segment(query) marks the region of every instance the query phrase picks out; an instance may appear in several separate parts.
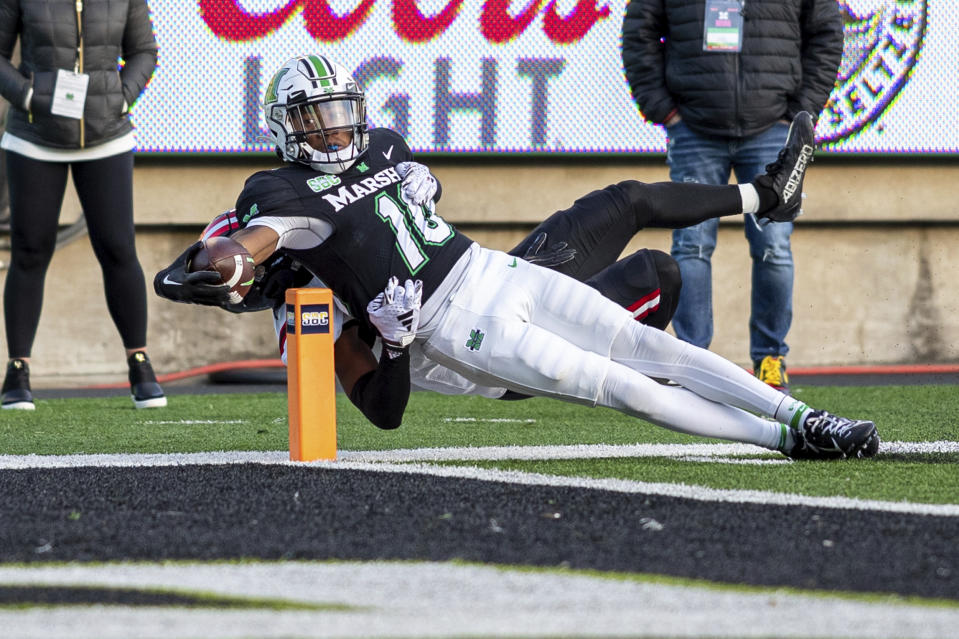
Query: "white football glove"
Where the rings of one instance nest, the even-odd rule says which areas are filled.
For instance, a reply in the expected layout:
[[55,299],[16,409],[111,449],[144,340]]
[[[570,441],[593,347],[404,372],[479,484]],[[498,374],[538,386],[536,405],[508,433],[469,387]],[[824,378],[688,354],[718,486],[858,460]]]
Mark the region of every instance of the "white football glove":
[[428,167],[416,162],[411,161],[407,162],[401,162],[395,166],[397,172],[402,179],[402,190],[404,198],[411,204],[425,206],[432,208],[433,200],[438,188],[437,180],[430,172]]
[[388,354],[392,358],[399,356],[413,341],[417,333],[422,297],[422,281],[406,279],[405,286],[399,286],[397,277],[391,277],[384,291],[378,294],[368,305],[367,310],[371,322],[379,331]]

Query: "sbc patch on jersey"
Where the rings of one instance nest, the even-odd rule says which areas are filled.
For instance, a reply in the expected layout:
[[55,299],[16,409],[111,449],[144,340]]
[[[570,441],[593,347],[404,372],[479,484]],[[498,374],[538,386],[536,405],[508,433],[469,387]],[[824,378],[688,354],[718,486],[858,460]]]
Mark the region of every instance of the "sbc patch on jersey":
[[300,322],[297,322],[296,313],[291,310],[287,310],[287,333],[304,335],[311,334],[325,334],[330,332],[330,310],[328,304],[315,304],[301,306]]
[[319,176],[313,177],[306,181],[308,187],[314,192],[319,193],[325,190],[332,188],[341,184],[341,179],[336,176],[323,174]]

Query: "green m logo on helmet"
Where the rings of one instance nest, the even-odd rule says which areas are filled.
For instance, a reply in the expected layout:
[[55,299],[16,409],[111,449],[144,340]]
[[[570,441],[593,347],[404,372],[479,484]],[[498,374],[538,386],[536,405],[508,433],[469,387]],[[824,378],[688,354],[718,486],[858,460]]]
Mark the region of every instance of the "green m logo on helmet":
[[284,66],[276,72],[271,80],[267,88],[264,99],[264,104],[267,105],[277,102],[278,98],[277,93],[277,87],[282,77],[290,70]]

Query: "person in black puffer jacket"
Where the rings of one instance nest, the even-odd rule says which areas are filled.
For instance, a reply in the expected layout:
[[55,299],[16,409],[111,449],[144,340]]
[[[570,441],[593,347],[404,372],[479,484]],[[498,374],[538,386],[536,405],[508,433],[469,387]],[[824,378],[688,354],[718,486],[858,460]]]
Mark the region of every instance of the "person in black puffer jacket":
[[[95,254],[102,268],[108,308],[125,347],[134,404],[138,409],[167,405],[146,353],[147,310],[145,280],[135,250],[132,182],[135,139],[128,111],[143,92],[157,65],[157,45],[146,0],[0,0],[0,93],[10,104],[1,146],[5,150],[11,213],[11,259],[4,291],[4,314],[9,361],[2,391],[2,408],[34,409],[29,380],[29,360],[41,312],[43,281],[54,251],[60,210],[69,170],[80,200]],[[20,63],[15,67],[10,58],[19,39]]]
[[[837,0],[629,0],[622,26],[622,60],[633,98],[646,121],[666,126],[668,162],[672,181],[727,184],[732,170],[741,184],[763,173],[765,165],[775,161],[794,115],[804,110],[817,118],[835,84],[843,49],[843,22]],[[750,356],[757,376],[783,391],[789,388],[785,370],[786,338],[792,319],[793,262],[790,245],[792,221],[761,226],[747,217],[745,229],[752,260],[752,305],[750,323]],[[717,219],[673,232],[672,255],[680,264],[683,286],[673,325],[678,338],[707,349],[713,334],[711,264],[718,231]]]

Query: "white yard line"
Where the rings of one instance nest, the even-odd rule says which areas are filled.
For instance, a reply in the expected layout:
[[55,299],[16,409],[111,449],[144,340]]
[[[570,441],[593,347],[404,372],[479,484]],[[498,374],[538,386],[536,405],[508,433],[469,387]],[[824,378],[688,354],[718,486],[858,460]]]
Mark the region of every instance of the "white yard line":
[[532,424],[538,420],[532,419],[500,418],[486,418],[464,417],[448,417],[441,420],[447,423],[519,423]]
[[[429,447],[425,448],[360,451],[338,450],[338,462],[410,462],[580,459],[664,457],[669,458],[727,458],[735,462],[737,457],[765,455],[771,461],[783,461],[781,456],[766,449],[749,444],[730,443],[726,444],[599,444],[563,445],[459,447]],[[48,468],[90,466],[159,466],[189,464],[212,464],[254,463],[273,464],[291,463],[287,451],[211,451],[195,453],[91,454],[55,455],[0,455],[0,469],[27,468]],[[914,454],[959,453],[959,442],[951,441],[929,442],[882,442],[879,454]]]
[[0,609],[0,624],[6,636],[28,639],[55,637],[117,639],[129,637],[167,639],[203,636],[210,639],[304,637],[597,636],[670,637],[846,637],[883,639],[909,636],[917,639],[954,637],[959,623],[959,608],[911,605],[890,599],[868,602],[839,597],[790,594],[775,591],[751,592],[684,585],[669,585],[580,574],[508,569],[487,566],[410,562],[280,562],[228,563],[177,562],[86,565],[0,567],[0,583],[7,585],[46,585],[165,589],[356,607],[347,611],[221,610],[154,607],[101,606]]
[[244,420],[188,420],[180,419],[178,420],[152,420],[141,422],[139,423],[143,425],[203,425],[226,424],[243,424],[247,422]]
[[[637,444],[633,445],[601,445],[406,449],[386,451],[341,451],[336,462],[290,462],[285,451],[249,452],[237,451],[176,454],[137,454],[40,456],[0,456],[0,469],[91,467],[146,467],[208,464],[215,465],[252,463],[274,465],[299,465],[328,468],[425,475],[542,486],[559,486],[684,498],[710,502],[747,503],[790,506],[802,506],[952,517],[959,517],[959,505],[892,502],[841,497],[819,497],[766,491],[719,489],[690,485],[579,477],[569,477],[463,466],[440,466],[422,462],[441,461],[469,461],[514,459],[529,460],[628,457],[710,457],[754,455],[770,452],[754,446],[742,444]],[[883,444],[879,454],[927,454],[959,451],[959,442],[892,442]]]

